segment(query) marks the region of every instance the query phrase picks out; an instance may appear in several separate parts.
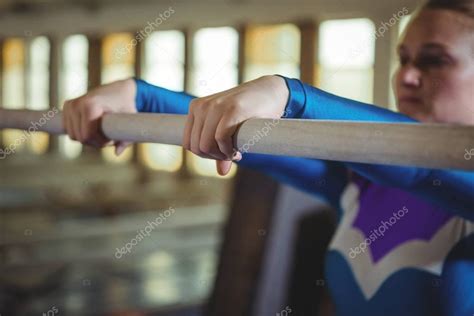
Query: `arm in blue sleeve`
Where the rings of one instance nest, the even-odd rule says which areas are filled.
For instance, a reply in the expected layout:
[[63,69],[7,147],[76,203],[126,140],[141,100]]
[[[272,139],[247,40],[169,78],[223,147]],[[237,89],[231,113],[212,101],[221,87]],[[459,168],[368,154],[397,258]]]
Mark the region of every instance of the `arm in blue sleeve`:
[[156,86],[139,79],[135,79],[137,89],[135,101],[136,101],[136,107],[138,112],[160,113],[169,114],[187,114],[188,112],[189,104],[194,97],[183,92],[177,92]]
[[[461,216],[470,220],[474,220],[474,173],[462,171],[429,169],[414,167],[406,167],[356,163],[345,163],[346,166],[372,181],[379,184],[397,187],[407,190],[452,212],[456,215]],[[290,94],[286,110],[287,115],[292,118],[362,121],[387,122],[396,122],[417,123],[417,121],[404,115],[375,106],[336,96],[303,83],[298,80],[283,77],[289,89]]]
[[302,158],[249,153],[245,153],[242,160],[236,164],[258,170],[266,174],[271,176],[277,180],[297,188],[305,192],[319,196],[336,209],[339,209],[340,197],[348,181],[348,172],[346,167],[339,162],[335,162]]
[[[248,167],[265,173],[283,182],[302,190],[319,196],[338,209],[339,203],[339,197],[347,183],[347,168],[340,163],[301,158],[245,153],[241,161],[237,163],[240,166]],[[187,114],[189,105],[194,96],[185,93],[173,91],[152,85],[142,80],[135,79],[137,85],[136,106],[139,112],[165,113],[172,114]]]

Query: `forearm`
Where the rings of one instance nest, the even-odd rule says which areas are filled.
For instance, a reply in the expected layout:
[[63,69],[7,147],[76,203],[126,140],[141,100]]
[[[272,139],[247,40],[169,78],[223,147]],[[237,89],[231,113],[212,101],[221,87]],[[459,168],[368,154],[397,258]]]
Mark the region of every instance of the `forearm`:
[[[474,173],[468,172],[429,169],[414,167],[388,166],[384,165],[353,163],[344,163],[348,168],[360,174],[375,183],[401,188],[439,205],[446,209],[466,218],[474,219]],[[286,109],[291,118],[362,121],[415,123],[418,121],[403,115],[375,106],[336,96],[302,83],[298,80],[285,78],[290,94]]]
[[360,102],[334,95],[304,83],[296,79],[284,78],[289,91],[289,98],[286,107],[285,112],[288,118],[317,119],[326,120],[372,121],[375,122],[411,122],[415,124],[416,120],[401,114],[373,105]]
[[[347,181],[346,169],[339,163],[331,163],[322,161],[300,158],[254,154],[247,153],[243,155],[243,159],[237,163],[240,166],[248,167],[262,172],[273,177],[278,180],[310,193],[320,196],[331,204],[337,206],[339,199],[339,195]],[[135,80],[137,85],[136,100],[136,105],[139,112],[165,113],[172,114],[185,114],[188,112],[189,104],[195,97],[185,93],[172,91],[149,84],[141,80]]]
[[334,207],[338,209],[340,197],[348,181],[348,173],[347,168],[338,162],[334,162],[302,158],[257,154],[247,153],[243,155],[243,159],[236,164],[255,169],[273,177],[277,180],[292,186],[308,193],[318,196]]
[[138,112],[162,113],[171,114],[188,114],[189,104],[194,97],[183,92],[177,92],[149,84],[143,80],[135,79],[135,82],[137,86],[136,93],[136,107]]

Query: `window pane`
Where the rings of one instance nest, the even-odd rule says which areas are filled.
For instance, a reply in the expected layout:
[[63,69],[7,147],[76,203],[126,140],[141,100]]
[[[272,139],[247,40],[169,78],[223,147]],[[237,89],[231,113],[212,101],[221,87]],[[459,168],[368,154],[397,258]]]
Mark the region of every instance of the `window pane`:
[[[399,42],[402,38],[401,37],[411,19],[412,15],[405,15],[407,16],[403,16],[399,23],[398,34],[398,40]],[[396,72],[399,66],[398,55],[395,51],[393,55],[394,57],[391,61],[391,79],[393,80]],[[394,88],[390,89],[389,98],[390,99],[389,108],[390,109],[394,111],[398,111],[396,104],[396,99],[395,94],[393,89]]]
[[245,53],[245,60],[246,62],[244,74],[244,81],[248,81],[259,77],[265,75],[279,74],[294,78],[300,77],[300,32],[296,26],[289,24],[284,25],[266,26],[259,26],[249,27],[246,38]]
[[194,43],[193,69],[191,69],[191,92],[196,95],[201,96],[207,95],[228,89],[237,85],[238,81],[238,71],[237,67],[238,61],[238,34],[235,29],[228,27],[222,27],[218,28],[204,28],[195,33]]
[[[134,76],[135,48],[133,45],[134,41],[133,35],[129,33],[117,33],[106,36],[103,41],[102,54],[103,67],[102,72],[102,83],[104,84],[123,79],[129,78]],[[114,154],[115,148],[110,146],[102,150],[103,156],[106,161],[116,163],[124,163],[130,161],[133,155],[133,150],[131,145],[118,157]]]
[[[194,39],[194,46],[193,67],[191,71],[190,91],[197,96],[202,96],[211,94],[231,88],[238,84],[238,33],[235,29],[228,27],[222,27],[218,28],[205,28],[196,32]],[[215,161],[201,158],[189,152],[188,153],[189,168],[193,172],[201,175],[210,176],[219,176],[215,170]],[[236,168],[233,166],[233,171],[227,177],[233,176]]]
[[103,69],[102,70],[102,82],[103,84],[131,77],[134,75],[135,48],[132,44],[133,38],[132,34],[128,33],[117,33],[106,36],[103,41],[102,54]]
[[143,67],[145,80],[153,84],[166,88],[178,91],[182,91],[184,86],[184,70],[185,48],[185,41],[184,34],[179,31],[161,31],[152,33],[145,41],[145,55],[144,57],[145,67]]
[[[23,40],[13,38],[5,40],[3,47],[3,66],[3,98],[2,103],[4,108],[9,109],[22,109],[25,105],[25,44]],[[26,146],[26,140],[22,131],[14,130],[4,130],[2,133],[3,141],[4,145],[15,152],[21,152]]]
[[[67,37],[62,47],[62,55],[60,87],[60,106],[62,107],[64,101],[78,97],[86,93],[87,92],[88,78],[88,46],[89,48],[87,37],[83,35],[75,35]],[[62,154],[69,158],[74,158],[79,156],[82,150],[82,146],[79,142],[73,141],[67,136],[60,136],[59,141],[59,149]]]
[[[49,80],[50,74],[49,70],[50,64],[50,42],[45,36],[34,38],[32,41],[29,48],[29,56],[30,58],[28,66],[28,89],[26,105],[28,109],[37,110],[45,110],[49,108]],[[39,154],[46,152],[49,142],[49,137],[48,133],[36,132],[31,134],[28,143],[29,149],[33,152]]]
[[[161,31],[152,33],[145,41],[144,68],[144,79],[149,82],[158,86],[177,91],[182,91],[184,88],[184,76],[185,42],[184,33],[177,31]],[[140,144],[139,147],[141,160],[150,168],[172,172],[180,169],[183,162],[183,152],[182,147],[160,144]]]
[[410,13],[409,15],[404,15],[400,21],[399,28],[399,36],[401,36],[405,30],[409,23],[412,16]]
[[368,19],[351,19],[347,20],[334,20],[323,22],[320,27],[319,48],[319,86],[325,90],[338,95],[365,102],[372,102],[373,98],[373,75],[375,44],[375,28],[372,22]]

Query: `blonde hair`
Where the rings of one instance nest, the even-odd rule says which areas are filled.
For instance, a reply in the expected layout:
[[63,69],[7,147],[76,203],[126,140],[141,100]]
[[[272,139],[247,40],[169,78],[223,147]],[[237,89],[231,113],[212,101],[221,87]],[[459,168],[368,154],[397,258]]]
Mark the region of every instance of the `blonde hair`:
[[428,0],[422,7],[422,9],[442,9],[449,10],[461,13],[473,19],[474,19],[474,0]]

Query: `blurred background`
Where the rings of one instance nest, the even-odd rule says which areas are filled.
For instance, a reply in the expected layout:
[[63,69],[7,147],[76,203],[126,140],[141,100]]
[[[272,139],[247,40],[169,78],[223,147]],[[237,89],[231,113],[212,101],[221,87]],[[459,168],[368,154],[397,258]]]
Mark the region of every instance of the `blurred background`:
[[[175,146],[152,144],[138,144],[131,147],[118,159],[110,148],[96,151],[65,138],[35,132],[24,140],[22,131],[0,130],[0,147],[14,146],[16,152],[0,159],[0,315],[274,315],[292,311],[289,315],[331,315],[322,274],[323,255],[334,226],[333,215],[323,202],[275,182],[257,173],[235,167],[229,176],[217,177],[213,161],[201,159]],[[394,109],[390,78],[395,69],[397,41],[418,2],[405,0],[378,1],[362,0],[230,0],[174,1],[154,0],[0,0],[0,106],[4,108],[44,110],[62,106],[64,101],[81,95],[97,85],[135,76],[160,86],[201,96],[223,90],[266,74],[280,74],[301,79],[336,94]],[[129,253],[117,256],[117,249],[124,247],[157,218],[162,218],[150,234],[134,244]],[[324,185],[325,179],[314,179],[316,185]],[[171,206],[175,212],[165,213]]]

